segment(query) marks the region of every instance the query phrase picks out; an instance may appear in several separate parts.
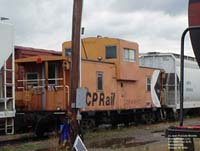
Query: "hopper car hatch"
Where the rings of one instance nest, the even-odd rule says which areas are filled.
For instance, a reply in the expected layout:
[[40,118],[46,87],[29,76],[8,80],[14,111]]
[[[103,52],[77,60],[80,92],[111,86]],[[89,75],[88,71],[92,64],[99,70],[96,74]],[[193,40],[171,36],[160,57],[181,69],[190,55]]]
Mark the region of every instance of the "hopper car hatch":
[[34,131],[38,135],[43,135],[45,132],[57,127],[65,116],[69,106],[68,102],[69,98],[69,76],[67,76],[69,73],[69,61],[66,57],[64,58],[61,56],[35,56],[33,57],[18,59],[15,61],[16,65],[16,111],[17,111],[15,120],[16,122],[16,130],[20,132],[27,127]]

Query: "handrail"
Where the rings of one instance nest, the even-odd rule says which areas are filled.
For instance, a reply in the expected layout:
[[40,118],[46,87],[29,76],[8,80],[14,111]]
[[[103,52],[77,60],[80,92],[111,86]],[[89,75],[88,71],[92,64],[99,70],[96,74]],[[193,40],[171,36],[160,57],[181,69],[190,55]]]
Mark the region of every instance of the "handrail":
[[[40,81],[45,81],[45,79],[32,79],[30,80],[17,80],[17,82],[27,82]],[[59,81],[63,80],[63,78],[52,78],[47,80],[50,81],[54,80]]]
[[[69,85],[58,85],[53,87],[58,88],[65,88],[63,87],[67,88],[67,92],[68,96],[67,97],[67,101],[66,99],[64,100],[66,105],[68,106],[69,104],[70,95],[69,90],[70,92]],[[45,88],[45,86],[36,86],[32,87],[32,89],[43,88]],[[23,90],[26,88],[22,87],[16,87],[19,89],[23,89]]]
[[69,103],[70,95],[70,91],[69,93],[70,90],[68,85],[65,85],[66,89],[67,87],[67,92],[68,96],[66,102],[64,102],[68,105],[66,106],[69,107]]
[[[48,87],[55,87],[55,88],[61,88],[64,87],[63,85],[48,85]],[[36,88],[45,88],[45,86],[34,86],[31,88],[36,89]],[[18,89],[24,89],[24,87],[17,87]],[[66,87],[66,86],[65,86]]]

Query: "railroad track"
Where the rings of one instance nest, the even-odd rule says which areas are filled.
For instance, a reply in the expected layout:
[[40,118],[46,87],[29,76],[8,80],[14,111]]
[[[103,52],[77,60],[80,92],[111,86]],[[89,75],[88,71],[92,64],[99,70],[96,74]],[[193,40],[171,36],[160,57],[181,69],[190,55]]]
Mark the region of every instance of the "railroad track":
[[[42,141],[48,140],[48,139],[52,137],[56,137],[55,134],[51,133],[48,134],[43,137],[38,137],[33,133],[26,133],[24,134],[18,134],[14,135],[2,136],[0,138],[0,148],[4,146],[11,145],[19,145],[33,142]],[[163,127],[162,129],[158,129],[154,131],[151,132],[153,133],[158,133],[156,132],[163,133],[164,133],[165,128],[169,127],[167,126],[169,125],[176,124],[174,123],[178,124],[178,121],[161,121],[153,124],[151,125],[158,124],[166,123],[166,127]],[[113,126],[109,125],[102,125],[98,127],[95,127],[95,130],[92,130],[92,131],[104,129],[113,129],[126,127],[128,127],[124,125],[126,124],[119,124],[118,127],[114,128],[110,128]],[[189,117],[191,118],[186,118],[185,121],[186,124],[190,123],[190,125],[200,124],[199,120],[200,118],[198,117]],[[146,125],[147,124],[137,123],[138,124],[133,123],[129,125],[130,127],[134,125],[138,127],[142,126],[142,127]],[[85,131],[86,133],[88,132],[86,131]],[[91,131],[90,129],[89,131]]]
[[36,136],[32,133],[27,133],[25,134],[20,134],[5,136],[1,136],[0,139],[0,147],[8,145],[24,144],[26,143],[40,141],[49,139],[49,136],[48,135],[41,138],[40,138]]

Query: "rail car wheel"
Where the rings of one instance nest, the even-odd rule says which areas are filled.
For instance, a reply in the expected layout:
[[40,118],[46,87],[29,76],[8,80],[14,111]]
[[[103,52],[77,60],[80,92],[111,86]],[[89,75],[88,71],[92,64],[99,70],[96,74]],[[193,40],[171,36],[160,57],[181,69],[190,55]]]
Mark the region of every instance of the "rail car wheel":
[[95,128],[95,121],[92,119],[85,119],[81,121],[81,126],[83,130],[91,130]]
[[142,120],[147,124],[151,124],[155,122],[156,121],[156,117],[154,113],[146,113],[142,115]]
[[178,120],[180,115],[179,112],[175,112],[174,114],[174,118],[176,122]]
[[124,123],[125,127],[128,127],[130,122],[129,121],[125,121]]
[[36,125],[35,130],[35,134],[39,137],[43,137],[45,132],[49,132],[50,130],[55,129],[56,125],[55,123],[55,119],[51,116],[43,116],[45,117],[40,117]]
[[158,121],[163,121],[167,119],[167,111],[165,109],[161,109],[158,114],[157,117],[158,117]]
[[166,118],[173,121],[177,121],[179,117],[179,112],[177,111],[169,110],[167,116],[169,118]]
[[45,118],[40,118],[36,126],[35,130],[35,134],[39,137],[43,137],[45,132],[47,122]]

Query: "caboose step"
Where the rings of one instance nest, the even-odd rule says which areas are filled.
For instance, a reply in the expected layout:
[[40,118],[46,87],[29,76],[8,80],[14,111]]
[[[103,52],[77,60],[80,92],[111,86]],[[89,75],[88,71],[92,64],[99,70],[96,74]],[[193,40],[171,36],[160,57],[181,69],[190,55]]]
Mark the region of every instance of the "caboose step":
[[13,134],[14,134],[14,119],[12,118],[7,118],[5,121],[5,133],[10,135]]
[[4,84],[8,87],[11,87],[15,84],[9,83]]

